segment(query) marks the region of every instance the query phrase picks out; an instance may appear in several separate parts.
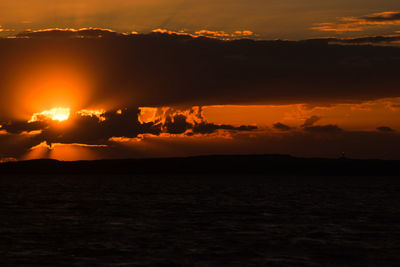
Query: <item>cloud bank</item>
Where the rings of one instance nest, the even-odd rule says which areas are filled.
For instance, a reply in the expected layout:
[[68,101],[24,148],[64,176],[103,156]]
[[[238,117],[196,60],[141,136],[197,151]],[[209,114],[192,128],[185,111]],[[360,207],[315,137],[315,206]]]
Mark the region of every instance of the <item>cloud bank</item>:
[[[82,102],[78,109],[107,102],[112,109],[118,107],[200,105],[250,103],[275,104],[308,103],[351,103],[388,97],[400,97],[400,92],[397,85],[399,81],[400,49],[392,47],[345,46],[331,45],[327,42],[303,41],[296,42],[284,41],[259,41],[244,39],[228,41],[207,38],[156,32],[149,34],[121,34],[109,30],[95,29],[82,30],[52,30],[20,33],[17,39],[0,39],[0,79],[4,82],[0,83],[0,116],[5,117],[12,109],[29,107],[19,107],[18,101],[25,97],[19,93],[23,89],[35,97],[43,91],[40,87],[50,83],[54,86],[47,89],[53,94],[62,96],[61,92],[57,94],[58,83],[65,87],[63,93],[77,90],[75,98]],[[76,70],[77,74],[88,80],[82,89],[68,88],[65,84],[72,79],[62,69]],[[26,100],[26,105],[35,102],[46,101],[42,98]],[[47,74],[59,70],[57,81],[52,78],[56,75]],[[29,83],[28,78],[37,82],[33,85]]]
[[333,22],[320,23],[311,28],[313,29],[325,32],[356,32],[363,31],[367,28],[388,25],[400,25],[400,11],[387,11],[358,17],[344,17],[340,19],[340,22],[332,23]]
[[[230,132],[248,132],[257,130],[258,126],[235,126],[231,125],[210,123],[202,118],[200,109],[196,108],[188,110],[178,110],[170,108],[164,108],[164,113],[160,116],[148,122],[141,122],[139,118],[141,112],[139,108],[133,109],[125,109],[121,110],[113,110],[98,112],[79,111],[72,114],[67,122],[59,122],[46,117],[38,117],[36,121],[2,121],[1,124],[2,135],[0,137],[0,144],[2,148],[8,145],[17,143],[18,139],[26,139],[26,143],[19,148],[22,150],[42,148],[52,149],[63,144],[69,144],[73,146],[90,147],[107,147],[112,142],[127,139],[134,139],[141,135],[145,134],[154,136],[167,135],[176,135],[189,136],[217,134],[219,131]],[[23,151],[18,150],[17,154]]]

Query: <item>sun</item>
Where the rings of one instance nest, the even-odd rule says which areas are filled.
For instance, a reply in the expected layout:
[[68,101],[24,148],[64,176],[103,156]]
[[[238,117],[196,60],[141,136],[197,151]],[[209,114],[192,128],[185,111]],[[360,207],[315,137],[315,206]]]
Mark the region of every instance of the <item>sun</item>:
[[30,122],[34,122],[38,121],[51,119],[52,120],[61,122],[64,121],[68,120],[70,115],[70,108],[58,107],[57,107],[50,110],[45,110],[39,113],[34,113],[29,121]]
[[52,109],[50,115],[51,113],[51,118],[52,120],[63,121],[68,120],[68,119],[70,115],[70,109],[68,108],[54,108],[56,109]]

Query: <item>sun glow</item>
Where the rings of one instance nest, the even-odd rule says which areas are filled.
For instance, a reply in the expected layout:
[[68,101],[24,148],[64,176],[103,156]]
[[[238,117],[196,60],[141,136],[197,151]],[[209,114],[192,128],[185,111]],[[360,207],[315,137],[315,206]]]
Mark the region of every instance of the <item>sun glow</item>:
[[92,110],[84,109],[77,112],[81,117],[82,116],[97,117],[100,121],[104,121],[106,120],[105,115],[106,111],[104,109],[94,110]]
[[34,122],[38,121],[51,119],[52,120],[61,122],[67,120],[69,120],[68,119],[70,115],[70,108],[66,108],[58,107],[50,110],[45,110],[39,113],[34,113],[29,121],[30,122]]

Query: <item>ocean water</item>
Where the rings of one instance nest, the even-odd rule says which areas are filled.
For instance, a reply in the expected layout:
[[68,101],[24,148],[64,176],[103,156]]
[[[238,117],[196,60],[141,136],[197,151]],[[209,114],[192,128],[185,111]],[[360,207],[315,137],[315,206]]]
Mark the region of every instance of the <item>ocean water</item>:
[[0,175],[0,266],[400,266],[400,179],[395,177],[267,177],[220,175],[196,176],[111,176],[76,176]]

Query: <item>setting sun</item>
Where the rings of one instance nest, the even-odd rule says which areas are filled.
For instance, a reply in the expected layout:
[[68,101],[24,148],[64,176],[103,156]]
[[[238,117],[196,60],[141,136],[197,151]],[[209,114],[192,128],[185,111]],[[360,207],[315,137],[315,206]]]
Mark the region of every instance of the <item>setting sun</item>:
[[29,122],[33,122],[38,121],[45,119],[50,119],[52,120],[61,122],[62,121],[68,120],[68,119],[70,115],[70,108],[66,108],[58,107],[50,110],[45,110],[39,113],[34,113]]

